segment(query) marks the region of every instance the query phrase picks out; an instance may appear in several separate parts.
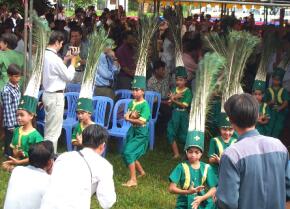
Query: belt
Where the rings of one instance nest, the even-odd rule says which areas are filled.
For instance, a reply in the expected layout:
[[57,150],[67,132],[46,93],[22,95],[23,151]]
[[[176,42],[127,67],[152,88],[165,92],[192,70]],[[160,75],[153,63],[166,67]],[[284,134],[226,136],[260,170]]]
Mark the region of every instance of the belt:
[[64,90],[56,90],[58,91],[50,92],[48,93],[64,93]]
[[146,127],[147,125],[148,124],[140,125],[135,125],[137,124],[131,126],[136,127]]

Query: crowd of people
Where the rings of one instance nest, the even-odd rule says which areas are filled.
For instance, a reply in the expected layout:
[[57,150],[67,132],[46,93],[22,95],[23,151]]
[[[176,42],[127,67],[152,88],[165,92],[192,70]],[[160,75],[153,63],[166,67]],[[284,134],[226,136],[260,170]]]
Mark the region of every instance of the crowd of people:
[[[156,46],[150,44],[146,75],[136,71],[138,47],[138,35],[139,27],[138,18],[127,17],[122,7],[111,11],[105,8],[101,16],[97,16],[93,5],[85,9],[77,8],[73,17],[66,17],[64,7],[59,6],[57,10],[51,9],[41,16],[52,31],[45,51],[39,86],[35,85],[36,90],[31,93],[31,86],[27,86],[25,93],[22,84],[26,82],[22,75],[27,52],[24,48],[23,33],[25,25],[20,13],[15,9],[9,11],[4,3],[0,8],[1,19],[0,34],[0,86],[1,98],[0,115],[4,136],[4,155],[6,159],[1,166],[6,170],[12,172],[8,185],[4,208],[42,209],[65,208],[90,208],[91,196],[94,192],[102,208],[111,208],[116,201],[116,196],[113,178],[113,166],[102,156],[108,143],[108,134],[105,128],[95,124],[91,118],[93,112],[91,96],[104,96],[116,101],[115,90],[120,89],[132,90],[132,99],[123,118],[131,124],[127,134],[122,155],[124,162],[130,173],[129,180],[122,184],[125,188],[138,186],[136,170],[140,176],[145,176],[145,169],[141,166],[140,158],[147,152],[149,132],[148,125],[152,112],[144,96],[146,90],[158,92],[161,97],[158,125],[167,129],[166,137],[175,159],[180,159],[180,148],[185,151],[186,159],[175,167],[169,176],[169,193],[178,194],[176,208],[213,209],[217,207],[222,209],[233,208],[282,209],[290,198],[290,173],[288,151],[281,141],[289,120],[288,108],[290,85],[289,49],[290,45],[290,33],[284,28],[277,29],[270,27],[261,28],[255,25],[253,14],[243,21],[236,19],[233,14],[213,22],[210,15],[198,14],[183,19],[181,31],[182,37],[182,61],[185,66],[177,66],[175,49],[177,45],[173,32],[170,18],[174,11],[170,9],[165,10],[163,18],[158,18],[159,26],[155,35]],[[225,113],[220,113],[221,105],[221,92],[216,92],[211,102],[217,105],[218,112],[213,117],[215,122],[209,121],[209,130],[212,136],[209,140],[209,150],[205,150],[204,143],[197,134],[194,139],[188,138],[188,133],[191,103],[195,95],[195,84],[199,63],[208,50],[202,39],[213,31],[225,35],[230,30],[245,30],[262,39],[267,33],[275,33],[277,40],[278,50],[273,53],[267,68],[267,88],[261,88],[264,84],[254,83],[257,67],[260,60],[262,44],[256,47],[247,64],[243,81],[244,94],[232,95],[223,106]],[[84,78],[90,45],[90,36],[96,28],[104,28],[116,46],[105,48],[99,57],[94,77],[94,93],[87,98],[80,94],[76,110],[78,121],[74,129],[71,140],[77,151],[58,154],[58,141],[61,135],[65,105],[64,94],[68,83],[78,84],[83,88]],[[36,98],[40,89],[43,90],[42,103],[45,113],[45,121],[43,137],[34,125],[38,103]],[[202,155],[207,155],[209,164],[201,161]],[[32,75],[31,80],[37,80],[36,75]],[[284,69],[280,65],[286,62]]]

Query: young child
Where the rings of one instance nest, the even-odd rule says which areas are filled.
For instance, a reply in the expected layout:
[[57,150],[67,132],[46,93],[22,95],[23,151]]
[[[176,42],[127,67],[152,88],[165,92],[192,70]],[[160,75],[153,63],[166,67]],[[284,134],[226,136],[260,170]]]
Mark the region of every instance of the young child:
[[264,100],[269,106],[271,110],[271,119],[269,125],[269,135],[273,137],[278,138],[280,137],[282,131],[283,131],[285,119],[287,115],[287,110],[289,98],[289,96],[286,90],[281,86],[285,71],[284,70],[280,68],[276,68],[273,72],[272,77],[272,87],[268,88],[266,91]]
[[212,198],[216,191],[217,179],[212,168],[209,164],[204,163],[200,161],[204,148],[202,139],[196,139],[196,140],[192,137],[190,141],[187,137],[187,142],[185,148],[186,156],[186,160],[183,162],[178,164],[175,168],[171,173],[169,177],[170,182],[169,189],[170,193],[174,194],[178,194],[176,205],[175,209],[211,209],[215,208]]
[[253,95],[259,103],[259,116],[258,121],[256,125],[256,129],[258,130],[260,134],[268,136],[270,135],[269,130],[270,113],[270,109],[267,103],[263,102],[263,98],[265,89],[265,82],[263,81],[255,80],[253,90]]
[[218,168],[221,156],[224,151],[224,150],[237,141],[237,139],[233,138],[234,129],[232,127],[226,114],[227,113],[220,113],[219,118],[219,124],[220,136],[212,138],[210,141],[208,156],[209,158],[209,162],[211,165],[215,174],[218,176]]
[[36,99],[26,95],[24,95],[21,99],[17,112],[17,120],[20,127],[15,128],[13,132],[13,136],[11,145],[10,145],[13,150],[13,156],[9,156],[10,160],[3,162],[3,168],[6,170],[11,171],[15,165],[23,165],[28,163],[28,152],[30,145],[43,141],[43,138],[37,130],[33,127],[32,122],[34,117],[36,113],[37,100]]
[[126,120],[132,124],[127,133],[126,142],[122,155],[125,162],[129,169],[130,173],[130,178],[127,182],[121,185],[126,187],[130,187],[137,186],[136,168],[140,175],[140,176],[144,176],[145,172],[140,162],[139,163],[139,158],[144,155],[147,150],[149,142],[149,131],[147,123],[151,116],[149,104],[147,102],[144,98],[144,92],[146,85],[145,77],[139,76],[135,76],[132,87],[133,100],[129,104],[128,108],[128,112],[124,116]]
[[11,156],[12,156],[12,150],[10,147],[13,135],[13,131],[18,125],[16,117],[16,114],[20,99],[21,95],[20,89],[19,86],[19,82],[21,78],[21,74],[22,70],[15,64],[10,64],[8,68],[7,72],[9,79],[8,83],[4,86],[3,92],[1,94],[3,106],[3,115],[4,121],[3,119],[5,135],[4,148],[4,153],[6,157]]
[[93,111],[93,107],[92,100],[85,98],[80,98],[78,101],[77,112],[77,116],[79,121],[75,128],[74,129],[72,136],[72,145],[79,147],[83,146],[82,145],[82,131],[88,126],[95,123],[91,120],[91,115]]
[[192,94],[189,88],[186,87],[187,79],[187,75],[186,71],[184,67],[176,67],[176,88],[170,93],[169,97],[169,101],[172,105],[173,110],[171,119],[168,123],[167,130],[167,138],[172,147],[173,155],[175,159],[180,157],[178,147],[176,141],[178,138],[182,144],[185,145],[187,131],[188,129],[189,115],[188,106],[189,108],[192,98]]

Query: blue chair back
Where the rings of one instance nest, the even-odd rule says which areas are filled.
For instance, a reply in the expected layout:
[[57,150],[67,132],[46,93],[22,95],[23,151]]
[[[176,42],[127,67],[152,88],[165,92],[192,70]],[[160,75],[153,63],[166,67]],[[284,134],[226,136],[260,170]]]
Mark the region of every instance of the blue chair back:
[[[151,120],[155,121],[153,122],[157,121],[158,117],[158,115],[161,103],[161,94],[157,92],[151,91],[145,91],[145,99],[149,104],[151,112]],[[156,107],[154,107],[154,104],[156,104]]]
[[104,126],[102,127],[108,128],[114,104],[113,100],[111,98],[103,96],[94,96],[93,99],[93,104],[94,112],[93,114],[94,118],[94,122],[99,125]]
[[67,83],[66,88],[66,90],[64,91],[69,92],[80,92],[81,86],[80,84],[71,83]]
[[112,125],[112,129],[117,128],[118,128],[118,125],[122,126],[119,128],[128,127],[130,126],[130,123],[123,119],[124,120],[119,120],[122,118],[118,117],[120,111],[124,113],[125,114],[127,112],[128,108],[128,104],[130,103],[131,99],[119,99],[115,104],[113,112]]
[[65,121],[66,120],[70,119],[77,120],[77,114],[76,112],[77,108],[77,104],[79,96],[79,93],[75,92],[68,92],[63,95],[65,95],[65,99],[67,102],[67,112]]
[[116,97],[119,99],[128,99],[132,98],[132,91],[127,89],[118,89],[120,90],[116,90],[115,93]]
[[[42,106],[37,106],[36,114],[37,120],[37,121],[41,121],[43,122],[45,118],[45,114],[44,107]],[[45,91],[41,90],[40,90],[38,94],[38,102],[41,102],[43,92]]]

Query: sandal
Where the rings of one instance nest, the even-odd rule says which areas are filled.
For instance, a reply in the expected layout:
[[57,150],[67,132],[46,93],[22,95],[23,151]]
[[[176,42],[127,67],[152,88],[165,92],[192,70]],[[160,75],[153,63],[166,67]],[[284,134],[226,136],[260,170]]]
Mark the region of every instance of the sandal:
[[127,187],[136,187],[137,186],[137,182],[135,182],[131,180],[127,181],[127,182],[122,184],[122,186]]

